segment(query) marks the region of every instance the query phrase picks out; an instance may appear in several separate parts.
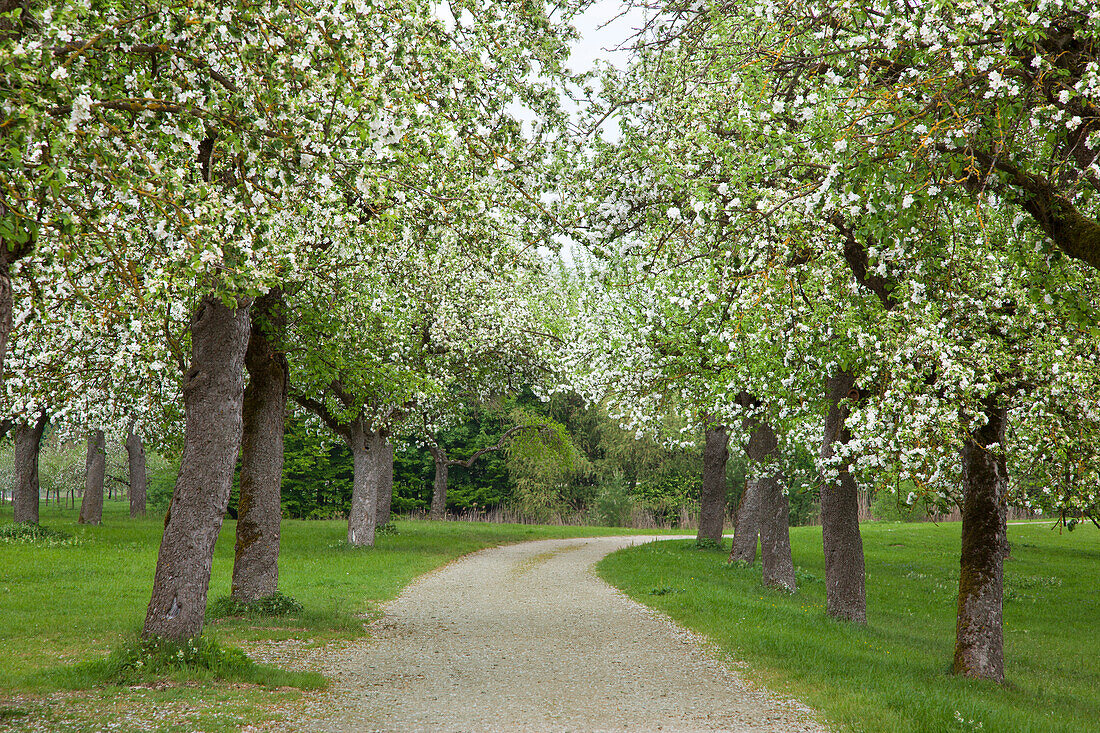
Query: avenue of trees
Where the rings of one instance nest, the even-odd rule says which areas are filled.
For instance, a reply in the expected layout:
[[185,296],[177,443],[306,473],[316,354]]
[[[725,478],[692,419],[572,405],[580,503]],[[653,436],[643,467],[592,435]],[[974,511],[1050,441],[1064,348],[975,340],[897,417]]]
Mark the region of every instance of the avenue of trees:
[[[568,400],[599,406],[629,435],[701,457],[699,542],[721,542],[731,458],[746,466],[730,560],[753,561],[760,538],[764,583],[797,591],[787,531],[795,495],[819,495],[829,616],[863,624],[867,613],[858,495],[902,491],[903,501],[963,512],[955,674],[1003,681],[1002,593],[1008,507],[1040,511],[1069,525],[1100,510],[1100,12],[1083,0],[996,3],[950,1],[641,3],[629,64],[576,76],[566,62],[582,3],[350,0],[239,3],[0,0],[0,429],[13,440],[15,521],[38,521],[38,451],[46,426],[88,446],[81,521],[99,522],[108,450],[127,447],[132,497],[143,497],[145,446],[179,459],[143,635],[185,639],[201,634],[214,547],[238,474],[234,598],[247,602],[276,592],[285,440],[346,448],[352,463],[347,542],[369,546],[392,511],[396,446],[415,446],[433,456],[432,516],[445,513],[450,470],[506,456],[530,501],[597,458]],[[507,402],[492,441],[447,442],[477,408]],[[549,411],[516,400],[560,401]],[[569,240],[571,258],[553,256]]]

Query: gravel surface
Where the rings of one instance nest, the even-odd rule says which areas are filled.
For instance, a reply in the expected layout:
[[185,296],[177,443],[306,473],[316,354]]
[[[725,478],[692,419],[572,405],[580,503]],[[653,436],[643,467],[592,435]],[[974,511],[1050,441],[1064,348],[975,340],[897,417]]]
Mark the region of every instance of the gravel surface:
[[299,661],[335,679],[331,690],[292,713],[284,729],[307,731],[751,731],[824,731],[806,707],[750,686],[696,636],[628,598],[593,575],[592,565],[609,552],[653,538],[635,536],[526,542],[474,553],[420,579],[387,605],[367,640],[305,653]]

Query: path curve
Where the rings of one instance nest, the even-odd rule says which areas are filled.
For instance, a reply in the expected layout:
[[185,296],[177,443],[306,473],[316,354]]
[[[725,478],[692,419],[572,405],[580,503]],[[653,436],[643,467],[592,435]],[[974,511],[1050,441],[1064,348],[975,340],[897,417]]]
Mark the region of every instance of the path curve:
[[293,729],[316,731],[605,731],[609,732],[674,731],[824,731],[805,707],[749,686],[691,633],[627,597],[595,576],[592,566],[611,551],[656,538],[636,536],[533,541],[478,551],[419,579],[383,607],[383,616],[370,627],[370,639],[323,652],[322,671],[336,679],[330,691],[307,705],[302,719],[289,722]]

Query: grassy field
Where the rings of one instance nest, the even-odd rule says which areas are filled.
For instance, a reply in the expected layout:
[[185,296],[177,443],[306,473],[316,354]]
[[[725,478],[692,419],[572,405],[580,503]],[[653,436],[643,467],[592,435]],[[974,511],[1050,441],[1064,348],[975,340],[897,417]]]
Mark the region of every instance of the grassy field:
[[759,567],[727,567],[724,553],[697,549],[691,541],[650,543],[613,554],[599,564],[600,575],[639,601],[706,635],[728,654],[747,663],[750,677],[793,695],[822,712],[827,720],[843,730],[898,733],[905,731],[1097,731],[1100,727],[1100,532],[1091,526],[1069,533],[1052,531],[1049,524],[1013,525],[1008,529],[1013,554],[1006,564],[1005,637],[1006,685],[957,679],[948,674],[953,651],[958,570],[959,525],[875,523],[862,526],[867,560],[868,626],[859,629],[824,617],[825,590],[820,528],[796,528],[790,533],[800,589],[792,596],[762,588]]
[[[161,684],[80,688],[95,675],[81,674],[89,660],[102,659],[112,650],[137,637],[149,598],[163,521],[160,515],[131,521],[124,502],[107,502],[103,526],[85,527],[76,525],[76,510],[42,506],[41,524],[70,534],[72,539],[25,544],[0,542],[0,730],[97,730],[227,731],[270,718],[271,711],[303,694],[300,690],[177,678]],[[375,548],[351,548],[345,544],[345,521],[284,521],[279,588],[305,606],[300,615],[274,619],[219,619],[208,622],[206,631],[227,646],[268,639],[302,638],[317,643],[363,635],[364,620],[371,618],[380,602],[393,598],[411,580],[468,552],[503,543],[531,539],[629,533],[622,529],[462,523],[397,522],[397,534],[381,534]],[[217,545],[210,591],[211,602],[229,593],[235,524],[227,520]],[[10,507],[0,508],[0,525],[11,520]]]

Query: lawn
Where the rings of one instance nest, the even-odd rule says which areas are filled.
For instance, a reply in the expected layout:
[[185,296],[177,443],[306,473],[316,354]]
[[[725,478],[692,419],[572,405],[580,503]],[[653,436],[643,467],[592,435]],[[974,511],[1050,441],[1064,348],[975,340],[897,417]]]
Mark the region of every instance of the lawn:
[[[227,731],[270,718],[271,710],[303,694],[298,690],[178,679],[169,684],[145,686],[96,686],[92,689],[66,690],[82,678],[72,673],[73,665],[105,657],[109,651],[138,636],[148,602],[163,523],[162,515],[130,520],[125,502],[108,501],[102,527],[77,526],[75,509],[58,510],[53,504],[41,508],[41,524],[70,534],[72,539],[28,544],[0,543],[0,729],[90,730],[110,730]],[[283,521],[279,588],[305,606],[302,615],[276,619],[221,619],[208,621],[206,632],[228,646],[264,639],[303,638],[318,643],[359,636],[381,602],[395,597],[411,580],[462,555],[489,546],[530,539],[630,533],[618,528],[538,526],[448,522],[398,521],[396,534],[380,534],[376,548],[353,548],[345,545],[346,521]],[[211,602],[229,593],[235,524],[227,520],[217,544],[209,597]],[[11,522],[11,507],[0,508],[0,524]]]
[[958,570],[959,525],[878,523],[862,525],[867,564],[868,624],[864,629],[824,617],[825,590],[820,528],[796,528],[790,531],[799,587],[794,596],[762,588],[759,567],[726,566],[725,553],[696,549],[691,541],[649,543],[615,553],[599,564],[600,575],[635,599],[662,612],[713,640],[725,653],[747,664],[749,677],[794,696],[820,711],[828,722],[843,730],[877,732],[986,730],[1019,732],[1096,731],[1100,722],[1100,594],[1100,532],[1090,526],[1069,533],[1052,530],[1049,524],[1010,525],[1012,556],[1006,563],[1005,624],[1005,686],[956,678],[948,674],[953,651]]

